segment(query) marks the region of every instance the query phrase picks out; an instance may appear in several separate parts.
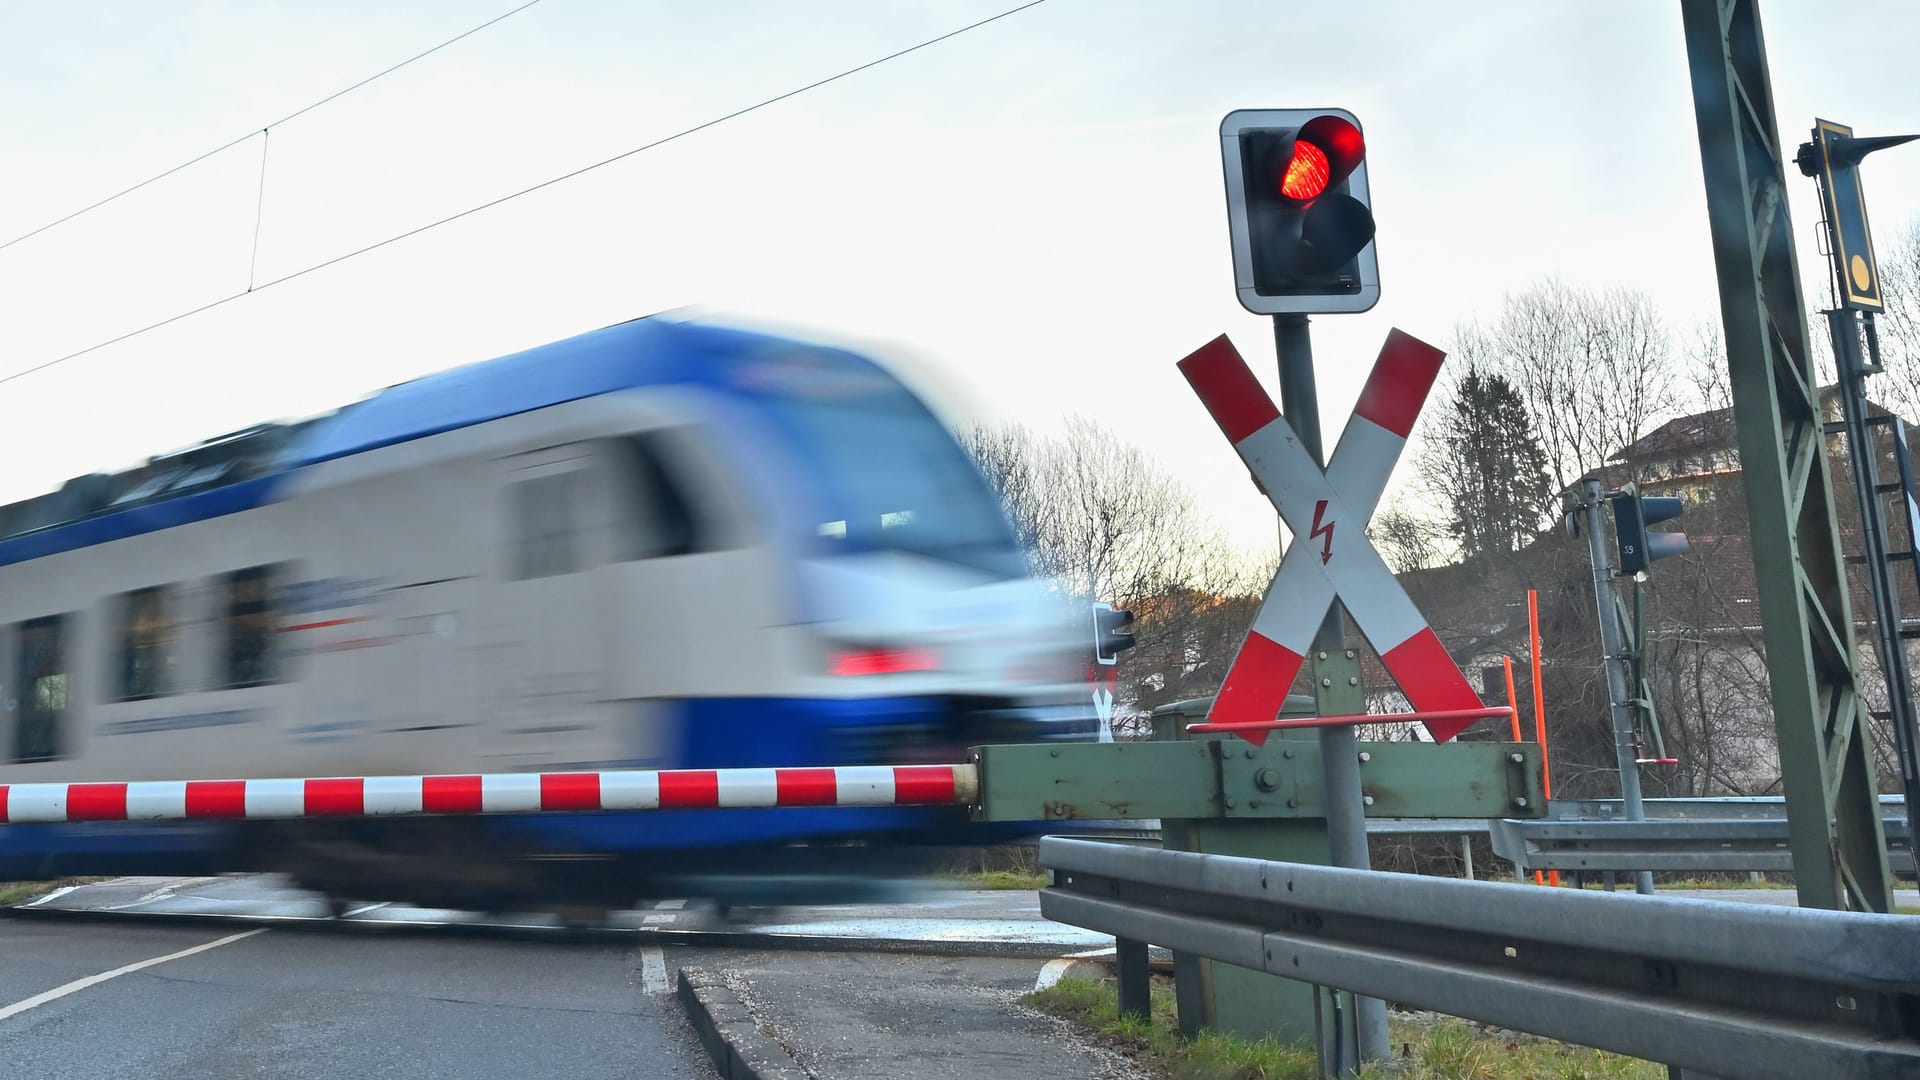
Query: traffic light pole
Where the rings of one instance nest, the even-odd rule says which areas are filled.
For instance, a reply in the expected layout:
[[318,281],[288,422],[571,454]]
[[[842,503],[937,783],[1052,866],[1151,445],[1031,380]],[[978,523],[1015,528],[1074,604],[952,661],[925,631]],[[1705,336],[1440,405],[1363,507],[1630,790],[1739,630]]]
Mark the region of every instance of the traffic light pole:
[[1920,818],[1920,756],[1916,755],[1915,705],[1912,679],[1901,633],[1902,625],[1897,591],[1891,577],[1888,539],[1873,440],[1868,430],[1865,367],[1861,347],[1861,316],[1849,308],[1841,307],[1826,313],[1833,344],[1846,434],[1855,489],[1861,512],[1862,559],[1868,572],[1882,672],[1888,693],[1888,709],[1902,781],[1910,835],[1920,836],[1914,825]]
[[[1608,688],[1611,720],[1620,777],[1625,815],[1628,821],[1645,821],[1634,728],[1633,699],[1638,693],[1638,686],[1630,686],[1625,637],[1621,626],[1621,609],[1615,587],[1613,568],[1607,554],[1601,509],[1604,499],[1598,479],[1585,479],[1581,488],[1581,508],[1592,561],[1596,601]],[[1635,871],[1635,892],[1643,896],[1654,893],[1650,871]]]
[[[1351,724],[1321,728],[1320,739],[1326,798],[1326,821],[1331,858],[1334,866],[1368,869],[1371,863],[1366,832],[1357,732]],[[1325,462],[1307,315],[1279,314],[1273,316],[1283,415],[1316,465],[1324,467]],[[1317,711],[1320,716],[1354,715],[1366,712],[1357,652],[1345,646],[1345,608],[1336,598],[1315,640],[1311,667]],[[1384,1001],[1355,997],[1353,1013],[1360,1061],[1387,1060],[1392,1054]]]

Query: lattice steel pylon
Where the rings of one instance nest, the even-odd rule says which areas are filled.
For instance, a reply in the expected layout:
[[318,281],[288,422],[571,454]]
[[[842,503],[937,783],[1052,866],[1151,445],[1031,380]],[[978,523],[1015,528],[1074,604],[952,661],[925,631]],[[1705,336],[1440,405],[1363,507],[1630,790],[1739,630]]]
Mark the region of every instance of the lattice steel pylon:
[[1877,797],[1865,703],[1857,685],[1857,654],[1820,411],[1786,197],[1784,162],[1756,0],[1682,0],[1682,8],[1750,525],[1799,902],[1800,906],[1885,912],[1891,909],[1891,882]]

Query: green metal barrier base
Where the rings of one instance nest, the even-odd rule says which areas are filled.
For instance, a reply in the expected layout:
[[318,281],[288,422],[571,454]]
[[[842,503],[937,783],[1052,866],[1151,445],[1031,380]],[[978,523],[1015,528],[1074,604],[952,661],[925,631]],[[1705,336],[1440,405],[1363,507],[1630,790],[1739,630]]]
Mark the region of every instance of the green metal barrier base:
[[[1331,862],[1320,741],[1313,731],[1275,732],[1259,747],[1235,735],[1135,743],[981,746],[970,751],[982,785],[972,816],[982,822],[1160,819],[1163,848],[1329,866]],[[1529,818],[1545,816],[1538,745],[1528,743],[1360,743],[1359,749],[1364,811],[1369,816],[1405,818]],[[1248,1037],[1307,1043],[1317,1040],[1315,988],[1306,983],[1175,953],[1175,976],[1181,1031],[1190,1036],[1206,1028]]]
[[[1236,736],[1165,742],[981,746],[970,751],[981,777],[981,792],[972,816],[982,822],[1136,819],[1325,819],[1326,809],[1318,739],[1282,738],[1277,734],[1258,747]],[[1546,802],[1540,788],[1539,747],[1531,743],[1360,743],[1362,784],[1368,817],[1485,818],[1542,816]]]

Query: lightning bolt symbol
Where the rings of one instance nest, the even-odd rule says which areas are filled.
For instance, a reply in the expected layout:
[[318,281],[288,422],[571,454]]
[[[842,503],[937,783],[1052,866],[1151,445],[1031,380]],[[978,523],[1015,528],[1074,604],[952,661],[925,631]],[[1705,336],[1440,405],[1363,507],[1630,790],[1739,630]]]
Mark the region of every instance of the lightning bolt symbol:
[[1330,559],[1335,523],[1331,521],[1323,523],[1322,519],[1328,506],[1328,500],[1319,500],[1316,504],[1314,516],[1309,538],[1324,537],[1321,557],[1324,566]]

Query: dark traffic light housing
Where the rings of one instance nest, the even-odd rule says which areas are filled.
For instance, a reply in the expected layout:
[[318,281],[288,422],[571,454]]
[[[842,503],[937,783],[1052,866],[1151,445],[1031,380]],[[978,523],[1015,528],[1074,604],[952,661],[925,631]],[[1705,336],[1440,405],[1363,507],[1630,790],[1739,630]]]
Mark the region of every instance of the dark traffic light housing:
[[1259,314],[1346,312],[1366,311],[1378,301],[1379,287],[1364,137],[1356,117],[1342,109],[1238,110],[1224,118],[1220,131],[1236,283],[1242,305]]
[[1636,485],[1630,483],[1611,497],[1619,559],[1618,574],[1629,576],[1644,572],[1652,561],[1689,552],[1690,544],[1685,534],[1678,532],[1648,532],[1648,526],[1679,517],[1685,510],[1683,501],[1675,496],[1640,496]]
[[1129,628],[1133,617],[1131,612],[1101,603],[1092,604],[1092,613],[1096,664],[1111,665],[1117,663],[1117,654],[1135,644]]

